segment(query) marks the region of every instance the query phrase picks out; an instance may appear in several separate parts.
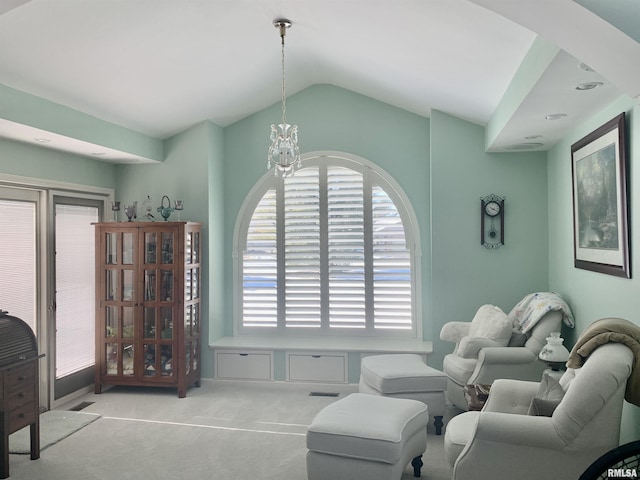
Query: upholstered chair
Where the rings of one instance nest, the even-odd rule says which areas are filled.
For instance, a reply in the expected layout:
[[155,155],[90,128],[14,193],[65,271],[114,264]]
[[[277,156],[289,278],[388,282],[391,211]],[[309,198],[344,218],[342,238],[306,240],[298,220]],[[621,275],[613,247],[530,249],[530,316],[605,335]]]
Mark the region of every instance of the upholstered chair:
[[632,371],[634,354],[628,346],[621,343],[605,343],[594,350],[579,369],[568,369],[560,378],[546,373],[542,382],[498,379],[494,382],[488,399],[482,411],[464,412],[449,421],[445,437],[445,451],[449,462],[453,464],[453,480],[474,480],[480,478],[516,478],[520,480],[538,480],[542,478],[576,479],[601,455],[618,445],[622,411],[628,380]]
[[464,386],[471,384],[491,384],[498,378],[529,380],[539,380],[546,365],[537,359],[551,332],[559,332],[563,320],[568,326],[573,326],[573,320],[568,305],[551,291],[527,295],[507,316],[498,306],[484,305],[479,308],[471,322],[449,322],[442,327],[440,335],[441,340],[456,343],[453,352],[445,356],[443,362],[443,372],[448,376],[447,389],[447,396],[450,402],[462,410],[468,410],[468,405],[464,393]]

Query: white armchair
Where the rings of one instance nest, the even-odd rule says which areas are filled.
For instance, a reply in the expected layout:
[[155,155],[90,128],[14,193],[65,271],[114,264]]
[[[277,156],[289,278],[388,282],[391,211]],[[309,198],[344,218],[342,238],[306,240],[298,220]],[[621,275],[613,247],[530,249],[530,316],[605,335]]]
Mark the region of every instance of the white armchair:
[[623,401],[628,378],[631,374],[634,355],[630,348],[620,343],[607,343],[597,348],[579,370],[567,369],[558,384],[565,392],[553,410],[544,416],[531,411],[532,399],[540,395],[539,383],[514,380],[496,380],[482,412],[467,412],[454,417],[448,424],[445,439],[445,449],[450,462],[454,463],[453,480],[470,480],[480,478],[512,478],[537,480],[541,478],[576,479],[598,457],[618,445]]
[[[491,384],[498,378],[529,380],[539,380],[545,365],[538,360],[538,356],[551,332],[560,331],[562,320],[568,325],[573,326],[573,320],[569,308],[559,296],[550,292],[529,294],[507,315],[496,307],[485,305],[480,308],[471,322],[448,322],[442,328],[440,334],[442,340],[455,343],[454,351],[443,358],[443,372],[448,376],[447,393],[448,400],[463,411],[468,409],[463,388],[469,384]],[[530,327],[522,333],[517,322],[524,318]],[[537,312],[540,316],[531,323],[532,311]],[[493,313],[489,308],[497,309]]]

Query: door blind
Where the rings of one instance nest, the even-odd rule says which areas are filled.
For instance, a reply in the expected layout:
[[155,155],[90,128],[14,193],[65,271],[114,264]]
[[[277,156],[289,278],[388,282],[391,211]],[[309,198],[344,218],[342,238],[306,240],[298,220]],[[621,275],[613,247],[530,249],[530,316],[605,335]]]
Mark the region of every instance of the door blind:
[[0,308],[25,321],[36,332],[36,202],[0,200],[0,254],[0,269],[2,273],[0,281]]
[[88,206],[56,204],[55,208],[56,282],[56,378],[61,378],[93,365],[95,357],[94,343],[95,339],[95,235],[92,223],[99,220],[98,208]]

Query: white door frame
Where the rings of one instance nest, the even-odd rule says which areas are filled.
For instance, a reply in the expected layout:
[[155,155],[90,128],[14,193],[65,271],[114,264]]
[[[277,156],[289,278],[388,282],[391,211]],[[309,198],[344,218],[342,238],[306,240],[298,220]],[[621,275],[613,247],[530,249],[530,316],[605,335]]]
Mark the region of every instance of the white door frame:
[[86,392],[82,391],[54,401],[53,391],[55,376],[55,367],[53,346],[55,341],[55,332],[52,327],[55,313],[55,292],[52,291],[55,283],[55,272],[53,268],[52,253],[54,242],[54,215],[53,196],[60,196],[98,199],[104,202],[103,215],[107,218],[111,203],[114,199],[114,189],[108,188],[21,176],[0,173],[0,186],[26,189],[39,192],[38,224],[36,228],[37,244],[39,251],[37,255],[37,314],[36,325],[39,353],[45,355],[40,361],[40,378],[39,387],[41,408],[50,409],[72,400],[72,399]]

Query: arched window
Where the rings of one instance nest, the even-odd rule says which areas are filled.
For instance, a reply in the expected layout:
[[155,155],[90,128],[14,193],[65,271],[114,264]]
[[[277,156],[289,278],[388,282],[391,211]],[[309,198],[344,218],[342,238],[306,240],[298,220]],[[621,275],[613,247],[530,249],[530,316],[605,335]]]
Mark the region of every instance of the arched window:
[[406,198],[388,174],[366,160],[346,154],[314,153],[303,156],[303,166],[292,176],[283,179],[271,173],[261,179],[246,199],[238,219],[236,230],[236,304],[238,333],[276,333],[370,335],[392,334],[416,337],[419,331],[417,324],[416,269],[417,222]]

